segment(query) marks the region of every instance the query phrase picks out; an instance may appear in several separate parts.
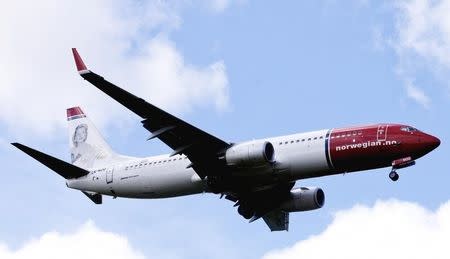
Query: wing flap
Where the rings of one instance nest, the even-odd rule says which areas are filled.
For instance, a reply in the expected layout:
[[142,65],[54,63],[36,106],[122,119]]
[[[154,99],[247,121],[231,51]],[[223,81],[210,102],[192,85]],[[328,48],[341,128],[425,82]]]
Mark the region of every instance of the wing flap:
[[289,214],[290,213],[279,210],[275,210],[275,211],[270,212],[263,216],[263,219],[270,229],[272,231],[288,231],[289,225]]

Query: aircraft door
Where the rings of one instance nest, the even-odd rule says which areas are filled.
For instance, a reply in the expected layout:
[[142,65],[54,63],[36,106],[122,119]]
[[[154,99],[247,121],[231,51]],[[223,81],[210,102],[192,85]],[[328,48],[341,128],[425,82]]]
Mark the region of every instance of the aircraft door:
[[113,182],[113,168],[108,168],[106,171],[106,183],[109,184]]
[[382,124],[384,125],[380,125],[378,126],[377,135],[377,141],[385,141],[387,138],[388,125],[386,125]]

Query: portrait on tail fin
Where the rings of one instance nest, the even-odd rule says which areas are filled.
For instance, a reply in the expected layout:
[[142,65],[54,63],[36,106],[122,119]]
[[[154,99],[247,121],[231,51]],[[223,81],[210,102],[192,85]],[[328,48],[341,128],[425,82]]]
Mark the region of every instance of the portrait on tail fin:
[[76,163],[79,159],[83,159],[84,164],[90,167],[93,165],[95,156],[92,156],[92,154],[95,154],[95,148],[86,142],[88,137],[88,125],[83,123],[83,124],[78,125],[75,129],[73,133],[72,140],[73,145],[71,149],[71,160],[72,164]]

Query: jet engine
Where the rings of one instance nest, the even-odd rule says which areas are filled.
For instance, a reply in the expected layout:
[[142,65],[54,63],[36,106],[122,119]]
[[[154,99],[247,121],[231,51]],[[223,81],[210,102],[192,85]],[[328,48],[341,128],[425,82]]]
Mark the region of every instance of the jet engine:
[[317,187],[303,187],[297,188],[291,190],[289,198],[281,204],[280,209],[281,209],[287,212],[291,212],[306,211],[318,209],[324,205],[325,201],[325,195],[322,189]]
[[275,162],[275,154],[273,145],[267,141],[251,141],[234,145],[227,150],[225,154],[225,158],[227,165],[241,167],[254,167],[266,165],[271,164]]

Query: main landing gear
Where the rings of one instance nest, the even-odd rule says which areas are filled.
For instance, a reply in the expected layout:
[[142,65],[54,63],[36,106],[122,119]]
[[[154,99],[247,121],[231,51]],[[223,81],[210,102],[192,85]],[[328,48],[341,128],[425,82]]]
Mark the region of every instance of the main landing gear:
[[395,182],[396,181],[400,178],[399,177],[398,173],[394,170],[392,170],[389,174],[389,178],[393,181]]

